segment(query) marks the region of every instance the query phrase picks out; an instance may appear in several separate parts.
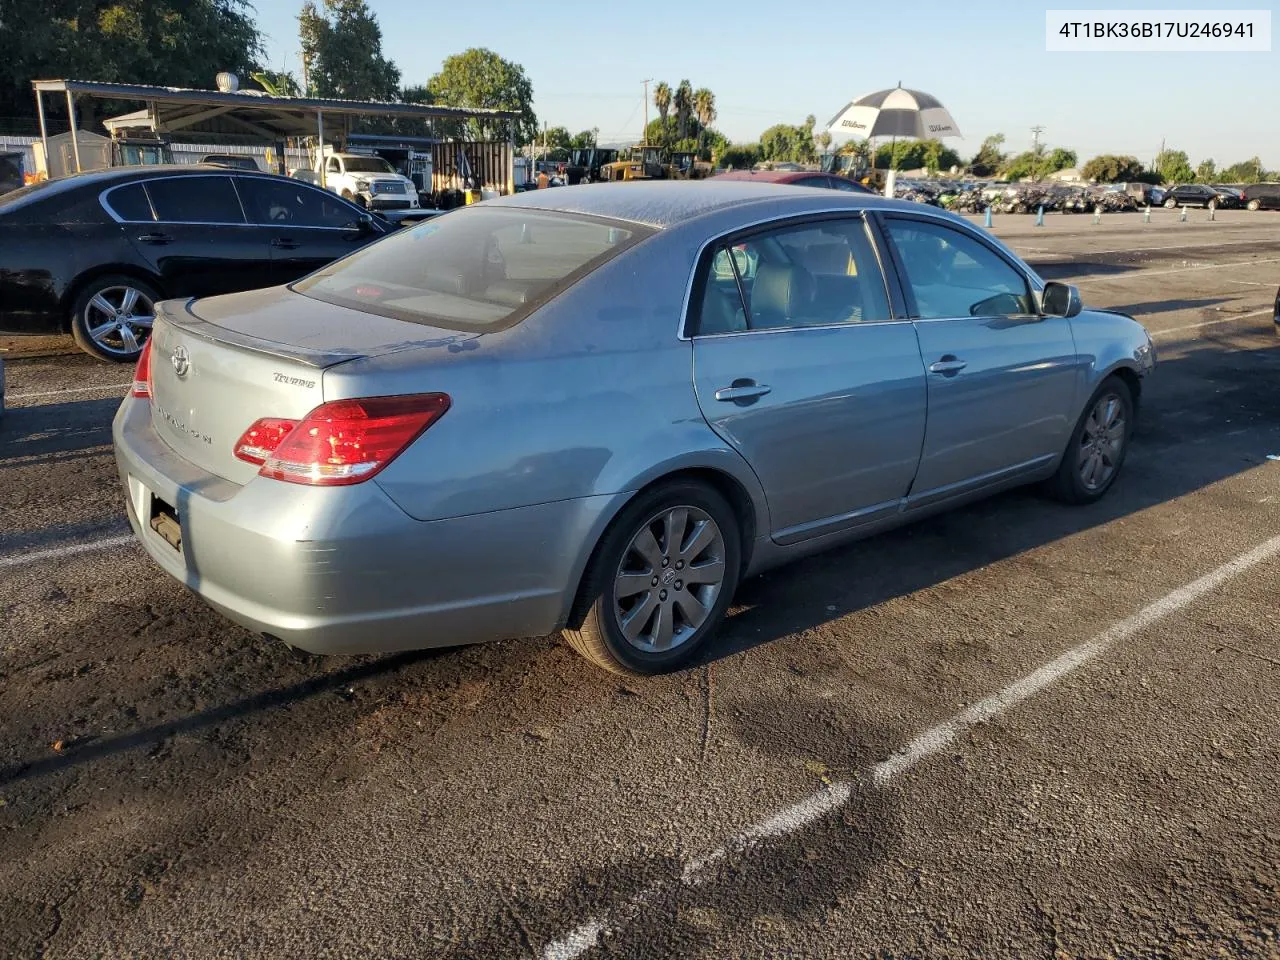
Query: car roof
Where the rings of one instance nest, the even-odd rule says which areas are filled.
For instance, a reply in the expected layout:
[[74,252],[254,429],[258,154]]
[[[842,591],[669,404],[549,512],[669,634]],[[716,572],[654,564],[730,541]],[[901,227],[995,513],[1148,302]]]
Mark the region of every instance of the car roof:
[[818,206],[835,204],[852,209],[875,207],[919,211],[921,205],[905,201],[895,201],[869,193],[820,190],[798,190],[791,186],[773,183],[711,178],[701,181],[652,180],[570,186],[529,191],[484,201],[485,207],[510,206],[592,216],[636,223],[657,229],[667,228],[728,207],[752,203],[774,203],[802,214]]
[[798,180],[816,176],[825,176],[824,172],[805,170],[800,171],[782,170],[735,170],[717,175],[711,179],[722,181],[730,180],[737,181],[751,181],[767,183],[790,183]]
[[74,187],[100,185],[128,182],[132,180],[197,173],[216,173],[227,176],[230,172],[227,167],[215,164],[192,163],[180,164],[131,165],[72,174],[55,179],[64,183],[69,188]]

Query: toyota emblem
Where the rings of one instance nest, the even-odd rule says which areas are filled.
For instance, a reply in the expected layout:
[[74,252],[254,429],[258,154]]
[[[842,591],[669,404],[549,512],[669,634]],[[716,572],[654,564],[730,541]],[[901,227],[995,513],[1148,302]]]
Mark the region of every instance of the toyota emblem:
[[187,373],[190,367],[190,359],[189,354],[185,346],[179,345],[173,351],[171,355],[171,361],[177,377],[184,377]]

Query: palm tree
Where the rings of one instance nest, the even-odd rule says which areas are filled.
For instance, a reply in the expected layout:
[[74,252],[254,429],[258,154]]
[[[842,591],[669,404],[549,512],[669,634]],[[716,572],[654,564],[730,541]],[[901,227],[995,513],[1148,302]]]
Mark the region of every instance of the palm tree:
[[707,88],[700,88],[692,95],[692,107],[700,126],[698,137],[699,151],[703,147],[704,132],[717,117],[715,98],[714,94]]
[[687,79],[682,79],[679,84],[673,96],[673,104],[676,110],[677,119],[678,139],[683,141],[687,136],[689,119],[693,109],[693,93],[691,85]]
[[661,81],[655,87],[653,96],[654,104],[658,111],[661,123],[662,138],[665,142],[667,128],[666,121],[672,102],[672,90],[665,81]]

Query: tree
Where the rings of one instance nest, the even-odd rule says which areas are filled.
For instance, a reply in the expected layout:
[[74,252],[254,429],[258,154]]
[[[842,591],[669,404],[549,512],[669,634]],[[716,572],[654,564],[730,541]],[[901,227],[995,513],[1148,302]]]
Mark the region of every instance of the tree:
[[1048,173],[1051,173],[1075,167],[1078,162],[1078,155],[1074,150],[1058,147],[1049,152],[1045,160],[1045,164]]
[[[248,79],[261,55],[261,38],[252,18],[252,8],[243,0],[57,0],[34,6],[26,0],[0,0],[0,117],[33,118],[36,112],[31,80],[52,77],[88,77],[105,81],[210,88],[218,71],[228,70]],[[94,103],[86,98],[78,106],[79,120],[86,129],[92,126]],[[45,97],[47,111],[60,112],[54,97]]]
[[823,154],[829,153],[832,141],[832,136],[829,130],[825,130],[817,137],[818,146]]
[[759,145],[753,144],[734,144],[723,150],[719,156],[721,163],[730,169],[751,169],[760,160],[761,154]]
[[814,118],[810,116],[803,125],[776,124],[765,131],[760,138],[760,159],[777,162],[812,162],[816,157],[812,126]]
[[1208,158],[1201,162],[1196,168],[1195,175],[1197,181],[1208,183],[1214,182],[1217,175],[1216,165],[1212,158]]
[[590,130],[584,130],[575,135],[571,138],[570,147],[573,149],[585,149],[595,147],[598,141],[599,128],[595,127]]
[[251,72],[250,77],[262,87],[263,91],[272,96],[289,97],[297,97],[302,95],[301,88],[292,74],[285,72],[278,72],[265,70]]
[[1005,164],[1006,156],[1000,149],[1005,141],[1004,135],[999,133],[987,137],[969,164],[970,170],[977,177],[988,177],[993,175]]
[[1196,177],[1190,165],[1187,155],[1184,151],[1165,150],[1157,154],[1153,166],[1154,170],[1159,173],[1165,183],[1179,184],[1192,182]]
[[370,11],[365,0],[322,0],[323,12],[310,0],[306,1],[298,18],[304,73],[309,95],[344,99],[393,101],[400,92],[400,70],[382,54],[382,34],[375,15]]
[[678,137],[682,140],[688,136],[688,123],[693,113],[693,91],[689,80],[683,79],[679,84],[673,96],[673,105],[676,111]]
[[[444,60],[441,71],[431,78],[427,86],[438,104],[461,107],[494,108],[512,111],[518,115],[515,122],[514,139],[521,144],[529,143],[537,137],[538,125],[533,109],[532,85],[521,65],[506,60],[486,48],[472,48]],[[478,139],[484,136],[484,123],[468,122],[468,135]]]
[[417,85],[404,88],[400,91],[399,100],[405,103],[420,104],[424,104],[428,105],[434,103],[434,99],[428,87],[424,85]]
[[1253,183],[1276,178],[1274,174],[1269,174],[1263,167],[1259,157],[1249,159],[1226,168],[1219,173],[1222,182],[1233,183]]
[[658,111],[661,124],[659,128],[663,133],[664,139],[656,142],[665,143],[665,132],[667,128],[666,123],[672,103],[672,91],[670,87],[665,81],[660,81],[654,89],[654,104]]
[[692,99],[693,112],[701,128],[698,138],[700,150],[702,143],[702,134],[717,117],[715,97],[710,89],[703,87],[694,92]]
[[1082,177],[1087,180],[1108,183],[1136,181],[1143,172],[1143,167],[1136,157],[1125,155],[1100,155],[1087,162],[1081,170]]
[[1027,151],[1009,160],[1001,171],[1001,176],[1010,180],[1030,179],[1038,181],[1044,179],[1054,172],[1074,166],[1078,158],[1074,151],[1064,148],[1056,148],[1050,151],[1042,145],[1042,149]]

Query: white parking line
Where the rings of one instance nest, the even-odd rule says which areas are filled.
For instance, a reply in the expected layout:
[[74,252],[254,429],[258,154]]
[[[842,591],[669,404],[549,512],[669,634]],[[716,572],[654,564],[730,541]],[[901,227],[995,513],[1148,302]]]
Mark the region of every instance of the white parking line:
[[1242,314],[1237,314],[1212,320],[1166,329],[1151,331],[1152,337],[1181,332],[1208,326],[1265,315],[1271,315],[1275,311],[1273,306]]
[[0,568],[8,568],[26,565],[109,549],[136,542],[132,533],[125,535],[121,535],[84,543],[80,543],[29,553],[0,557]]
[[105,384],[94,386],[61,389],[57,390],[12,394],[7,396],[6,402],[28,399],[40,398],[68,394],[74,394],[98,391],[109,391],[122,390],[128,388],[132,385],[132,381],[119,384]]
[[[1247,240],[1200,244],[1196,243],[1184,243],[1160,246],[1128,248],[1095,251],[1087,250],[1066,252],[1058,250],[1024,247],[1037,252],[1052,253],[1062,256],[1082,257],[1126,253],[1139,253],[1175,249],[1191,249],[1195,250],[1242,245],[1255,245],[1268,242],[1257,238]],[[1005,242],[1011,243],[1017,238],[1007,238]]]
[[1224,269],[1272,263],[1280,263],[1280,258],[1269,258],[1247,261],[1243,261],[1221,264],[1203,264],[1153,271],[1136,270],[1129,273],[1110,276],[1101,276],[1083,277],[1074,281],[1076,285],[1084,283],[1105,282],[1125,282],[1159,276],[1184,273],[1196,271]]
[[[949,747],[967,730],[1000,715],[1037,694],[1114,646],[1183,608],[1255,566],[1280,554],[1280,536],[1276,536],[1186,585],[1179,588],[1015,682],[920,735],[890,757],[868,770],[870,783],[882,787],[923,760]],[[686,866],[678,882],[694,887],[707,878],[707,868],[733,852],[745,852],[759,843],[791,834],[848,802],[857,783],[837,781],[734,836],[722,846]],[[542,960],[575,960],[599,943],[600,937],[642,911],[645,904],[675,882],[674,878],[641,893],[616,914],[593,917],[562,938],[547,945],[541,953]]]
[[1198,264],[1194,266],[1177,266],[1169,270],[1135,270],[1131,273],[1112,276],[1083,276],[1074,282],[1078,286],[1083,283],[1125,283],[1129,280],[1143,280],[1151,276],[1164,276],[1168,274],[1188,274],[1195,270],[1229,270],[1235,266],[1253,266],[1259,264],[1280,264],[1280,257],[1269,257],[1265,260],[1237,260],[1231,264]]

